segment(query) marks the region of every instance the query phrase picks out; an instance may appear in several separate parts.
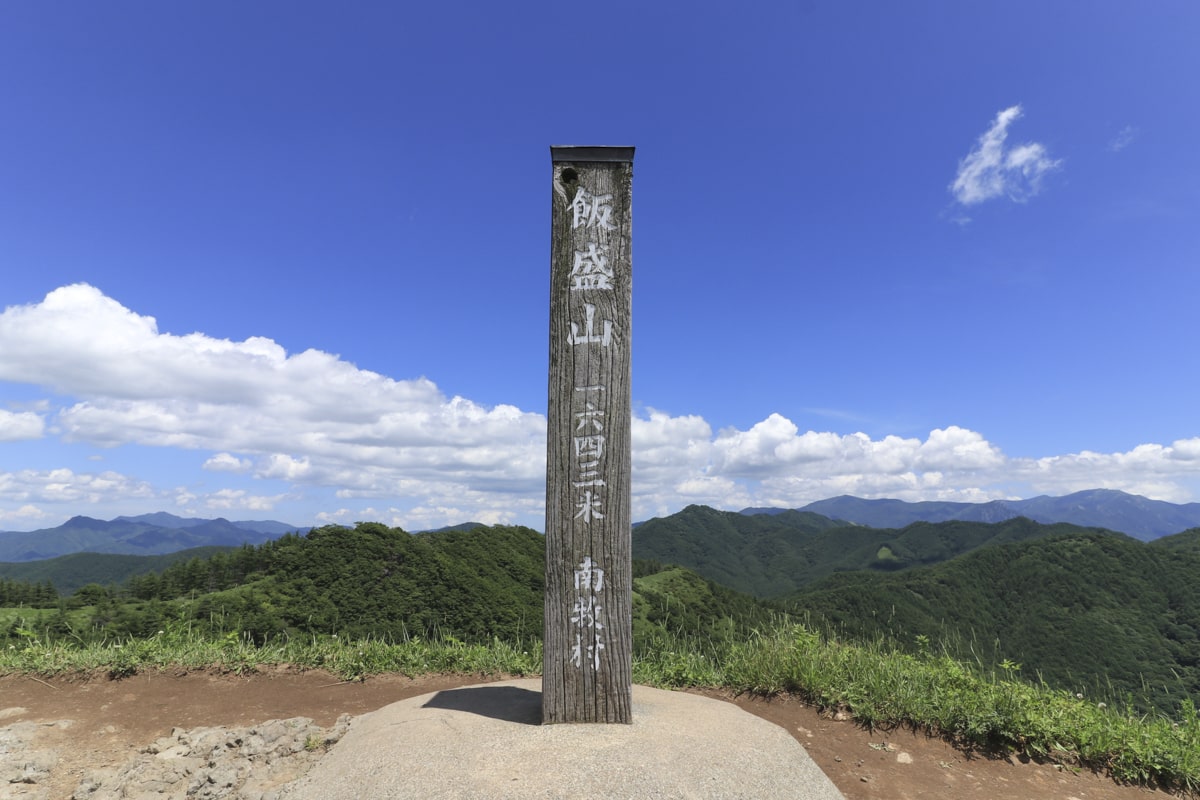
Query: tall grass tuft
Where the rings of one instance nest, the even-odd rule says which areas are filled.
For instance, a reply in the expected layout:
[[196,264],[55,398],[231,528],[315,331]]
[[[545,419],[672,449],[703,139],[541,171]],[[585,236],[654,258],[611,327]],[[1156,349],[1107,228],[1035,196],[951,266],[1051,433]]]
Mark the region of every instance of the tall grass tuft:
[[915,726],[945,736],[961,747],[1023,753],[1032,757],[1106,771],[1119,780],[1194,793],[1200,792],[1200,716],[1190,699],[1180,707],[1178,717],[1137,714],[1131,701],[1121,704],[1094,700],[1019,678],[1020,666],[1003,660],[998,670],[989,672],[924,647],[915,655],[900,651],[881,640],[861,645],[825,640],[807,627],[783,625],[722,646],[677,641],[674,647],[641,654],[635,675],[642,681],[664,687],[723,687],[736,692],[772,695],[790,692],[824,709],[843,710],[867,727]]
[[495,639],[489,644],[469,644],[447,636],[434,641],[410,636],[396,642],[377,638],[350,640],[322,635],[299,638],[280,637],[259,645],[251,637],[232,632],[213,639],[183,623],[175,623],[150,637],[77,644],[67,640],[43,641],[34,637],[0,651],[0,674],[20,673],[47,676],[71,672],[104,672],[113,677],[123,677],[144,671],[168,668],[205,669],[213,668],[232,673],[251,673],[265,667],[288,666],[303,669],[324,669],[349,680],[382,673],[413,675],[444,673],[515,676],[540,674],[542,663],[542,642],[515,643]]

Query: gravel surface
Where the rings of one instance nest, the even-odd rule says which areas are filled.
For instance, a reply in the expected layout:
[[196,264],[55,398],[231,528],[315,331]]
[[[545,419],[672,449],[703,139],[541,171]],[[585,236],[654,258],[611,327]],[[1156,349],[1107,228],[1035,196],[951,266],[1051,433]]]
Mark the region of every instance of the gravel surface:
[[[217,800],[278,800],[280,787],[302,776],[345,734],[352,718],[345,714],[332,726],[324,729],[306,717],[270,721],[248,727],[201,727],[188,730],[178,729],[143,748],[136,756],[117,768],[91,771],[71,794],[72,800],[124,800],[130,798]],[[36,737],[47,725],[70,731],[69,720],[46,723],[19,723],[0,729],[0,797],[26,800],[53,800],[47,782],[61,755],[56,749],[32,749]]]
[[[215,754],[196,745],[206,734],[228,736],[227,742],[252,741],[253,731],[302,719],[312,719],[322,746],[314,750],[310,732],[289,739],[304,742],[303,755],[284,756],[282,745],[273,755],[257,754],[261,765],[249,779],[272,774],[282,783],[291,775],[306,774],[320,757],[324,739],[336,740],[343,714],[355,719],[405,699],[479,683],[483,676],[450,675],[415,678],[385,674],[352,683],[320,671],[283,667],[240,675],[217,669],[153,671],[113,681],[104,675],[0,675],[0,799],[67,800],[78,792],[80,797],[121,796],[146,800],[185,796],[190,781],[166,786],[134,788],[133,782],[149,774],[142,762],[169,761],[172,757],[203,758]],[[983,796],[991,800],[1167,800],[1163,792],[1118,784],[1101,774],[999,754],[964,751],[916,729],[870,730],[786,696],[769,700],[714,691],[706,694],[773,722],[795,738],[849,800],[957,800]],[[247,782],[237,786],[236,780],[219,794],[210,785],[196,786],[214,797],[261,797],[277,788]],[[210,769],[205,761],[188,769]],[[116,795],[121,780],[129,789]],[[240,743],[223,748],[240,752]]]

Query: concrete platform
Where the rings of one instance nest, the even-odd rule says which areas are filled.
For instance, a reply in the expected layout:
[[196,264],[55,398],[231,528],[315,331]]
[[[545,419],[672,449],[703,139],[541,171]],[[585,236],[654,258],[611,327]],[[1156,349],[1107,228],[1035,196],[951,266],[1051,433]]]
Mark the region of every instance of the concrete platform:
[[639,800],[648,798],[845,800],[796,740],[781,728],[725,702],[689,694],[635,686],[633,690],[634,722],[630,725],[541,725],[541,679],[526,679],[459,688],[411,698],[355,719],[345,737],[303,778],[287,787],[281,797],[287,800],[497,799],[562,798]]

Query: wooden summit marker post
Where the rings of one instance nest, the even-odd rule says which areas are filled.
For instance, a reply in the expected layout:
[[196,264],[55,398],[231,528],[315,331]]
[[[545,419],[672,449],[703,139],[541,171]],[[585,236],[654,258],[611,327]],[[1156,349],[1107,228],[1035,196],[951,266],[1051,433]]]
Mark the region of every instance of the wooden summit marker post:
[[551,147],[553,169],[549,389],[547,444],[545,624],[544,628],[543,723],[597,722],[632,723],[632,629],[630,382],[631,370],[631,191],[633,147]]

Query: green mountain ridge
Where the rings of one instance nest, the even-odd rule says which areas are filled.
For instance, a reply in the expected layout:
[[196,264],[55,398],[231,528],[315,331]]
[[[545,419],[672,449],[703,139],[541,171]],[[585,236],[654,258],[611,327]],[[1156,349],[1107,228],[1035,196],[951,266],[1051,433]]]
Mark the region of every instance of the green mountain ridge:
[[1177,534],[1157,539],[1150,543],[1152,547],[1157,547],[1172,551],[1182,552],[1200,555],[1200,526]]
[[[643,646],[663,646],[674,634],[713,640],[767,625],[784,608],[841,639],[891,638],[904,648],[917,649],[919,638],[953,650],[954,655],[995,667],[1006,659],[1023,664],[1025,676],[1092,693],[1134,693],[1151,705],[1167,708],[1184,696],[1200,697],[1200,528],[1146,543],[1108,531],[1017,518],[994,524],[971,522],[915,523],[900,529],[882,530],[843,524],[806,511],[750,516],[693,505],[673,516],[648,521],[633,531],[635,632]],[[72,569],[75,583],[95,576],[88,563],[114,576],[117,570],[157,569],[153,574],[132,574],[119,590],[85,585],[69,607],[95,606],[75,635],[149,636],[180,618],[220,636],[232,631],[264,641],[273,637],[338,633],[350,636],[452,636],[468,640],[541,637],[545,537],[530,528],[498,526],[413,534],[372,522],[350,528],[331,526],[250,546],[182,556],[174,562],[88,555],[3,567]],[[67,629],[60,611],[56,630]],[[44,597],[42,591],[13,596]]]
[[982,547],[1084,529],[1065,524],[1044,525],[1019,517],[995,524],[959,521],[937,523],[917,522],[900,529],[878,529],[842,523],[810,512],[793,511],[755,515],[721,511],[702,506],[690,506],[677,514],[648,521],[633,531],[633,557],[679,564],[736,590],[764,598],[785,595],[835,572],[862,570],[889,572],[941,562]]
[[914,523],[900,529],[875,529],[786,513],[745,515],[694,506],[670,517],[649,521],[634,531],[634,556],[677,562],[706,577],[754,595],[778,600],[831,635],[859,641],[885,635],[907,650],[918,649],[918,637],[953,649],[953,655],[996,667],[1003,662],[1022,663],[1028,677],[1040,677],[1057,686],[1137,696],[1143,707],[1172,708],[1183,696],[1200,697],[1200,528],[1148,542],[1101,529],[1062,524],[1047,525],[1018,517],[994,524],[962,521]]
[[827,630],[855,639],[887,635],[913,648],[919,636],[957,648],[956,656],[991,661],[1006,659],[1025,665],[1026,674],[1075,691],[1147,697],[1152,704],[1170,708],[1186,695],[1200,700],[1200,554],[1200,529],[1182,535],[1174,547],[1145,544],[1120,534],[1082,530],[975,550],[943,563],[891,575],[839,573],[788,596],[785,602]]
[[103,586],[123,584],[132,577],[149,573],[160,572],[175,563],[196,558],[203,559],[234,548],[230,547],[207,546],[158,555],[134,555],[82,552],[29,562],[0,562],[0,578],[33,583],[49,582],[61,595],[71,595],[87,584],[98,584]]
[[634,529],[632,543],[633,557],[681,565],[732,589],[762,597],[783,593],[795,587],[787,575],[804,567],[808,564],[795,556],[793,542],[833,527],[837,524],[825,517],[804,512],[788,511],[775,515],[747,516],[694,505],[668,517],[649,520]]
[[[541,639],[544,602],[544,537],[529,527],[499,526],[411,534],[376,523],[360,523],[353,528],[329,526],[251,546],[165,557],[76,555],[53,560],[61,569],[93,567],[106,573],[143,567],[114,589],[88,582],[69,603],[41,602],[54,634],[81,640],[130,636],[150,637],[177,621],[219,637],[233,632],[263,642],[278,636],[337,635],[358,638],[452,637],[471,642],[491,641],[493,636],[512,641]],[[639,561],[635,563],[633,624],[640,646],[658,646],[676,636],[700,637],[711,642],[783,616],[782,609],[707,580],[684,568]],[[42,592],[13,592],[9,596],[41,596]],[[16,636],[18,613],[8,633]],[[0,598],[10,589],[0,580]],[[76,582],[99,574],[75,576]]]

